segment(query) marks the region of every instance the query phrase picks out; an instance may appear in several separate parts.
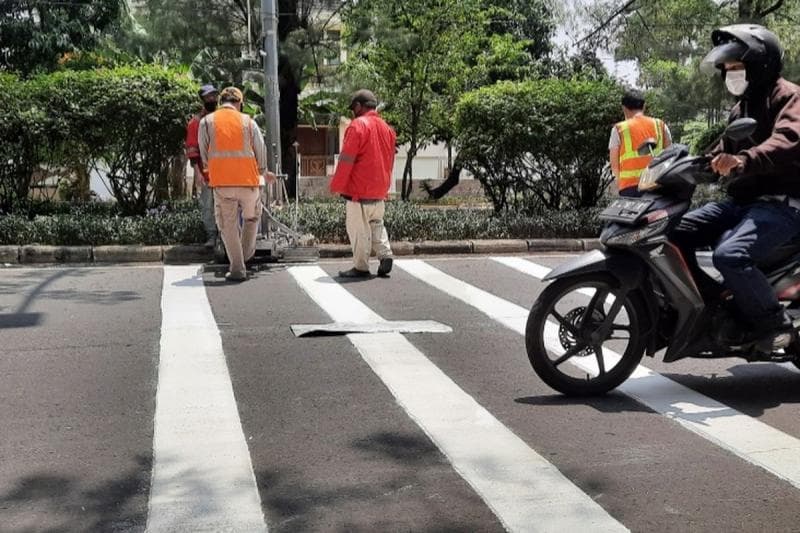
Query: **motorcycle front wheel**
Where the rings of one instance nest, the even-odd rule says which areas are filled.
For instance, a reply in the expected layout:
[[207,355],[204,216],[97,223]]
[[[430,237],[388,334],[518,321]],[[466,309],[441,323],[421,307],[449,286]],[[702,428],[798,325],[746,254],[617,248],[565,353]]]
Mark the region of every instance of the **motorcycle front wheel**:
[[587,396],[604,394],[624,382],[635,370],[643,355],[646,344],[647,319],[645,304],[636,293],[624,293],[615,278],[600,272],[570,278],[558,279],[546,287],[532,307],[526,325],[526,350],[533,369],[546,384],[565,395],[576,396]]

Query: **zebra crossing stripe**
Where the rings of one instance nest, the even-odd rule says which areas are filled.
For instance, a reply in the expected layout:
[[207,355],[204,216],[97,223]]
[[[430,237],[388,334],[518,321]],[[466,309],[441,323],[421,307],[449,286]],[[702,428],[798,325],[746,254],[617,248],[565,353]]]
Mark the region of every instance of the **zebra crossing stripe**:
[[[513,532],[542,531],[628,531],[610,515],[473,399],[399,333],[377,333],[373,334],[348,334],[348,338],[365,360],[394,396],[398,403],[440,449],[458,472],[487,504],[507,529]],[[289,271],[301,288],[335,321],[380,322],[385,321],[316,266],[291,267]]]
[[[616,389],[655,411],[676,421],[689,430],[799,488],[800,484],[800,440],[671,380],[639,364],[630,378]],[[396,260],[394,265],[447,294],[468,304],[520,334],[524,336],[528,310],[457,279],[420,260]],[[533,272],[542,273],[546,267],[518,258],[499,258],[495,260],[522,272],[537,277]],[[549,323],[545,329],[545,341],[552,350],[561,350],[555,324]],[[587,371],[597,373],[596,363],[581,360],[580,367]],[[607,357],[616,358],[621,357],[608,349],[603,351]]]
[[248,448],[243,434],[219,332],[210,307],[199,268],[195,266],[165,266],[161,303],[162,322],[154,430],[154,463],[147,526],[147,532],[210,531],[267,532]]

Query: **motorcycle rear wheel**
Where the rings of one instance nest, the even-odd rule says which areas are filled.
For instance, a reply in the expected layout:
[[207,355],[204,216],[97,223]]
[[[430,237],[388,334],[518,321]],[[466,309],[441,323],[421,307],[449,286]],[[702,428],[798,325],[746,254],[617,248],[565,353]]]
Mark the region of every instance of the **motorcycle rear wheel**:
[[645,306],[640,297],[634,293],[623,294],[616,279],[607,274],[594,273],[556,280],[546,287],[532,307],[526,325],[526,348],[531,365],[539,377],[553,389],[570,396],[584,396],[601,395],[617,387],[633,373],[642,358],[646,344],[645,331],[649,330]]

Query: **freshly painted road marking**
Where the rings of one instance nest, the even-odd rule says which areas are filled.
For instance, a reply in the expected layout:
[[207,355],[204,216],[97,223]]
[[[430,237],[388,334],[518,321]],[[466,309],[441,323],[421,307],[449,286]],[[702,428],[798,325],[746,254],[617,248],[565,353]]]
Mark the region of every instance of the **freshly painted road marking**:
[[162,323],[154,431],[154,462],[147,528],[147,532],[210,531],[267,531],[248,448],[243,433],[219,332],[212,313],[198,266],[165,266],[161,305]]
[[[751,463],[800,488],[800,440],[671,380],[639,364],[630,378],[617,388],[657,412],[675,420],[686,428]],[[437,289],[475,308],[519,334],[524,335],[528,310],[451,276],[420,260],[394,260],[396,266]],[[558,328],[554,323],[547,323],[545,330],[545,341],[549,349],[563,353],[557,334]],[[578,362],[580,367],[591,373],[598,373],[594,358],[573,358],[569,362]],[[621,356],[604,348],[605,359],[616,361]],[[529,267],[521,264],[520,272],[529,272]],[[512,265],[519,262],[503,260],[503,264]],[[535,264],[540,269],[546,268]]]
[[360,323],[348,322],[336,322],[328,324],[299,324],[291,325],[290,328],[296,337],[319,335],[343,335],[353,333],[452,333],[452,328],[444,324],[430,320],[419,320],[417,321],[387,321]]
[[[625,527],[609,515],[596,503],[467,394],[402,335],[397,333],[377,333],[373,334],[349,334],[348,338],[406,411],[447,457],[455,469],[483,499],[509,531],[626,531]],[[298,284],[333,320],[342,321],[385,323],[384,319],[375,313],[341,286],[334,283],[322,269],[315,265],[288,269]]]

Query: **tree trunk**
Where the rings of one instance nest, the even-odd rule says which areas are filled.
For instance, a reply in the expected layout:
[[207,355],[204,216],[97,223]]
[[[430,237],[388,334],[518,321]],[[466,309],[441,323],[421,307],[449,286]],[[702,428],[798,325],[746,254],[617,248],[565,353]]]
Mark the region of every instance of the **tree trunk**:
[[447,177],[442,184],[435,188],[431,188],[427,183],[423,183],[423,187],[426,191],[431,199],[439,199],[446,195],[452,189],[460,183],[460,175],[463,167],[460,160],[457,156],[455,161],[450,169]]
[[185,173],[186,163],[186,159],[184,155],[178,155],[173,158],[170,165],[169,176],[170,199],[173,200],[184,199],[187,195]]
[[74,193],[75,198],[81,201],[85,201],[89,200],[91,192],[90,177],[90,173],[89,164],[81,162],[74,166],[73,171],[75,176]]
[[409,200],[410,195],[412,190],[411,183],[413,167],[413,157],[410,149],[407,154],[406,162],[405,163],[401,185],[401,199],[405,201]]

